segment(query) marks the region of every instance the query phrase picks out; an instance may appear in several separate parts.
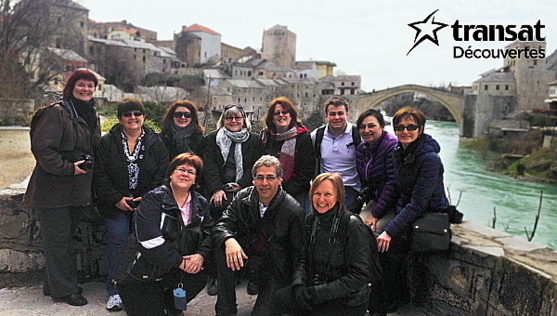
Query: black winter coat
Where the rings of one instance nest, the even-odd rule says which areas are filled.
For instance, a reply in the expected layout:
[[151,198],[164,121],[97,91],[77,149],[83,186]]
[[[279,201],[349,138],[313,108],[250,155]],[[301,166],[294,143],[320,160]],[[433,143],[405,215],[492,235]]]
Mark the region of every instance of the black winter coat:
[[443,165],[439,156],[440,148],[439,144],[429,134],[422,134],[418,139],[411,144],[405,151],[400,143],[394,151],[395,165],[395,174],[397,189],[399,193],[399,197],[397,201],[397,211],[395,217],[386,225],[385,230],[390,236],[394,237],[408,230],[411,224],[419,217],[427,212],[444,212],[449,204],[445,194],[445,188],[443,179],[444,169]]
[[[185,255],[200,254],[206,261],[212,253],[212,243],[210,235],[213,225],[213,221],[209,214],[208,204],[205,198],[194,190],[190,190],[192,209],[191,223],[185,226],[181,216],[181,212],[168,187],[160,186],[145,194],[142,201],[134,214],[135,232],[135,237],[128,242],[127,248],[118,263],[119,277],[123,278],[122,274],[128,273],[137,280],[152,280],[160,277],[171,269],[179,267]],[[129,248],[136,249],[140,254],[139,258],[134,251],[130,253]]]
[[[269,205],[263,218],[272,222],[270,230],[268,230],[267,247],[271,261],[267,263],[267,272],[271,272],[280,283],[289,284],[294,270],[294,264],[298,257],[302,255],[302,236],[304,211],[297,201],[280,188]],[[216,247],[224,247],[225,240],[232,237],[238,241],[246,254],[250,257],[251,249],[261,230],[257,228],[261,222],[259,211],[259,200],[257,190],[252,186],[239,191],[232,202],[215,225],[213,232],[213,239]]]
[[32,173],[25,195],[25,205],[31,208],[56,208],[70,206],[85,206],[91,204],[92,181],[93,175],[92,169],[86,174],[74,175],[74,162],[80,160],[81,155],[88,154],[93,158],[93,168],[95,168],[95,150],[100,138],[99,123],[94,126],[89,126],[84,119],[76,116],[76,111],[65,99],[52,105],[38,110],[32,120],[31,149],[36,161],[36,165]]
[[[203,180],[206,196],[210,197],[214,192],[223,188],[224,183],[224,160],[221,153],[221,150],[217,144],[216,137],[218,129],[208,134],[204,139],[203,161],[204,163]],[[250,132],[248,140],[242,144],[243,170],[243,176],[238,183],[243,189],[252,185],[252,168],[255,163],[262,155],[262,148],[259,135]]]
[[[310,296],[309,303],[313,305],[320,304],[334,300],[341,304],[349,306],[357,306],[366,302],[370,293],[369,283],[376,283],[381,276],[377,254],[377,245],[374,237],[370,230],[357,215],[345,214],[339,214],[339,223],[336,235],[332,229],[338,206],[323,214],[313,213],[306,216],[304,235],[304,255],[302,260],[298,262],[292,283],[293,286],[300,285],[306,286]],[[314,222],[316,226],[315,235],[312,234]],[[349,216],[349,219],[341,219],[342,216]]]
[[145,133],[143,144],[145,147],[143,158],[138,160],[138,164],[140,168],[137,188],[131,193],[129,189],[129,178],[126,159],[124,153],[121,134],[122,130],[122,126],[118,123],[106,134],[102,138],[97,153],[97,167],[94,173],[94,188],[99,211],[106,217],[114,217],[120,210],[114,205],[124,197],[131,197],[133,193],[133,197],[139,197],[151,190],[162,184],[166,172],[168,167],[168,153],[164,144],[158,135],[147,126],[143,126]]
[[[316,166],[316,160],[314,147],[312,143],[310,134],[307,131],[296,136],[296,141],[294,161],[294,171],[291,179],[282,183],[283,187],[287,193],[297,198],[301,194],[309,192],[310,182],[313,178]],[[278,158],[284,141],[274,141],[269,136],[264,148],[264,154],[272,155]]]

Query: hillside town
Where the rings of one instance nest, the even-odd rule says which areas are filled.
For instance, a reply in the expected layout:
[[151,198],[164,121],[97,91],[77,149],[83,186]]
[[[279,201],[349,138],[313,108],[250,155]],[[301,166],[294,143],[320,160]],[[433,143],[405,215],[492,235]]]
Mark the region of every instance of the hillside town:
[[[134,96],[142,100],[166,104],[181,99],[190,99],[197,103],[202,111],[208,110],[219,116],[224,105],[235,103],[243,105],[249,118],[256,122],[263,114],[269,101],[279,96],[288,96],[301,110],[302,118],[306,118],[330,95],[356,96],[360,93],[361,75],[334,75],[335,63],[331,61],[296,61],[296,34],[286,26],[278,24],[264,31],[261,48],[240,48],[224,41],[225,36],[207,26],[197,24],[183,25],[179,33],[159,35],[154,31],[143,28],[125,20],[114,22],[100,22],[89,19],[89,9],[76,2],[68,0],[50,1],[21,1],[13,9],[15,13],[21,12],[25,19],[45,24],[41,27],[51,31],[40,46],[47,48],[22,51],[19,55],[20,63],[44,93],[38,98],[40,105],[50,102],[59,95],[69,74],[79,68],[88,68],[96,72],[100,83],[95,96],[101,105],[115,102],[125,97]],[[51,18],[47,20],[41,15],[35,15],[29,12],[47,12]],[[160,40],[159,37],[171,37],[171,40]],[[13,89],[0,94],[15,93]]]

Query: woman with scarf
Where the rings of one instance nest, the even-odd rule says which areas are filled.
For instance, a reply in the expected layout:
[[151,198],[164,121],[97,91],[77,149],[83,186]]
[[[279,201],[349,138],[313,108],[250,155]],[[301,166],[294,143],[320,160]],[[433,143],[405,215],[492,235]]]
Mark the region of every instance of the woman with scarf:
[[86,69],[78,69],[70,76],[64,89],[62,100],[37,110],[31,121],[31,150],[36,160],[36,165],[33,171],[25,196],[25,204],[40,215],[42,242],[45,260],[45,275],[43,287],[43,293],[50,296],[56,301],[61,301],[74,306],[87,305],[87,300],[82,294],[82,289],[77,286],[77,270],[74,258],[75,230],[80,216],[91,204],[91,192],[95,150],[100,138],[99,122],[93,97],[98,83],[95,73]]
[[167,111],[163,118],[162,127],[160,135],[168,150],[170,160],[179,154],[186,152],[201,156],[202,151],[204,129],[199,123],[197,106],[192,102],[188,100],[181,100],[173,103],[169,106]]
[[264,147],[264,153],[277,157],[281,163],[284,173],[284,179],[282,185],[286,192],[292,196],[303,206],[305,206],[311,180],[315,170],[315,152],[308,129],[297,119],[298,115],[298,111],[289,99],[283,97],[279,97],[270,102],[265,118],[266,129],[262,133],[262,140]]
[[[252,185],[252,167],[262,154],[260,138],[257,134],[250,132],[251,125],[245,114],[242,106],[233,104],[225,106],[223,113],[217,123],[217,130],[210,132],[204,139],[203,161],[205,165],[203,176],[206,196],[209,200],[210,206],[210,213],[214,221],[218,220],[231,201],[235,192]],[[216,295],[217,289],[214,279],[210,279],[208,289],[209,295]]]
[[118,123],[107,134],[102,137],[97,154],[97,166],[94,176],[94,187],[96,195],[98,209],[105,218],[105,222],[107,229],[107,287],[108,297],[106,309],[110,311],[117,311],[122,309],[122,302],[114,283],[114,277],[116,272],[117,260],[124,248],[132,230],[132,218],[144,194],[162,184],[169,161],[166,147],[158,135],[151,129],[143,124],[145,117],[145,109],[140,100],[133,98],[126,98],[119,102],[117,111]]

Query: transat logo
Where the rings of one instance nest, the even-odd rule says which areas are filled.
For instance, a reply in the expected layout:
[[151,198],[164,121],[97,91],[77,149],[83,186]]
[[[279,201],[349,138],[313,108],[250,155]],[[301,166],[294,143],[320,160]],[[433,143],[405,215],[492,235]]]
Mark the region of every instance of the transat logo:
[[435,19],[434,14],[440,9],[437,9],[427,16],[423,21],[419,21],[407,24],[416,31],[416,35],[414,40],[414,44],[408,52],[407,57],[409,53],[426,39],[432,42],[436,45],[439,46],[437,34],[438,31],[449,25],[444,23],[434,21]]

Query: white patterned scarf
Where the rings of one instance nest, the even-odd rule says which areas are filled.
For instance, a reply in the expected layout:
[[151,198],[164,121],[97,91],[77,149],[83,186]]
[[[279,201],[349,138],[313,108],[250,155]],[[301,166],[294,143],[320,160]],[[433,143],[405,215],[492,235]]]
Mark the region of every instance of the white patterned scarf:
[[249,131],[245,128],[243,128],[237,132],[232,132],[225,128],[221,128],[217,133],[216,137],[216,141],[221,151],[225,164],[227,160],[230,148],[232,142],[236,143],[234,155],[235,159],[236,175],[235,182],[237,183],[242,177],[244,173],[243,168],[242,143],[246,142],[250,135]]

